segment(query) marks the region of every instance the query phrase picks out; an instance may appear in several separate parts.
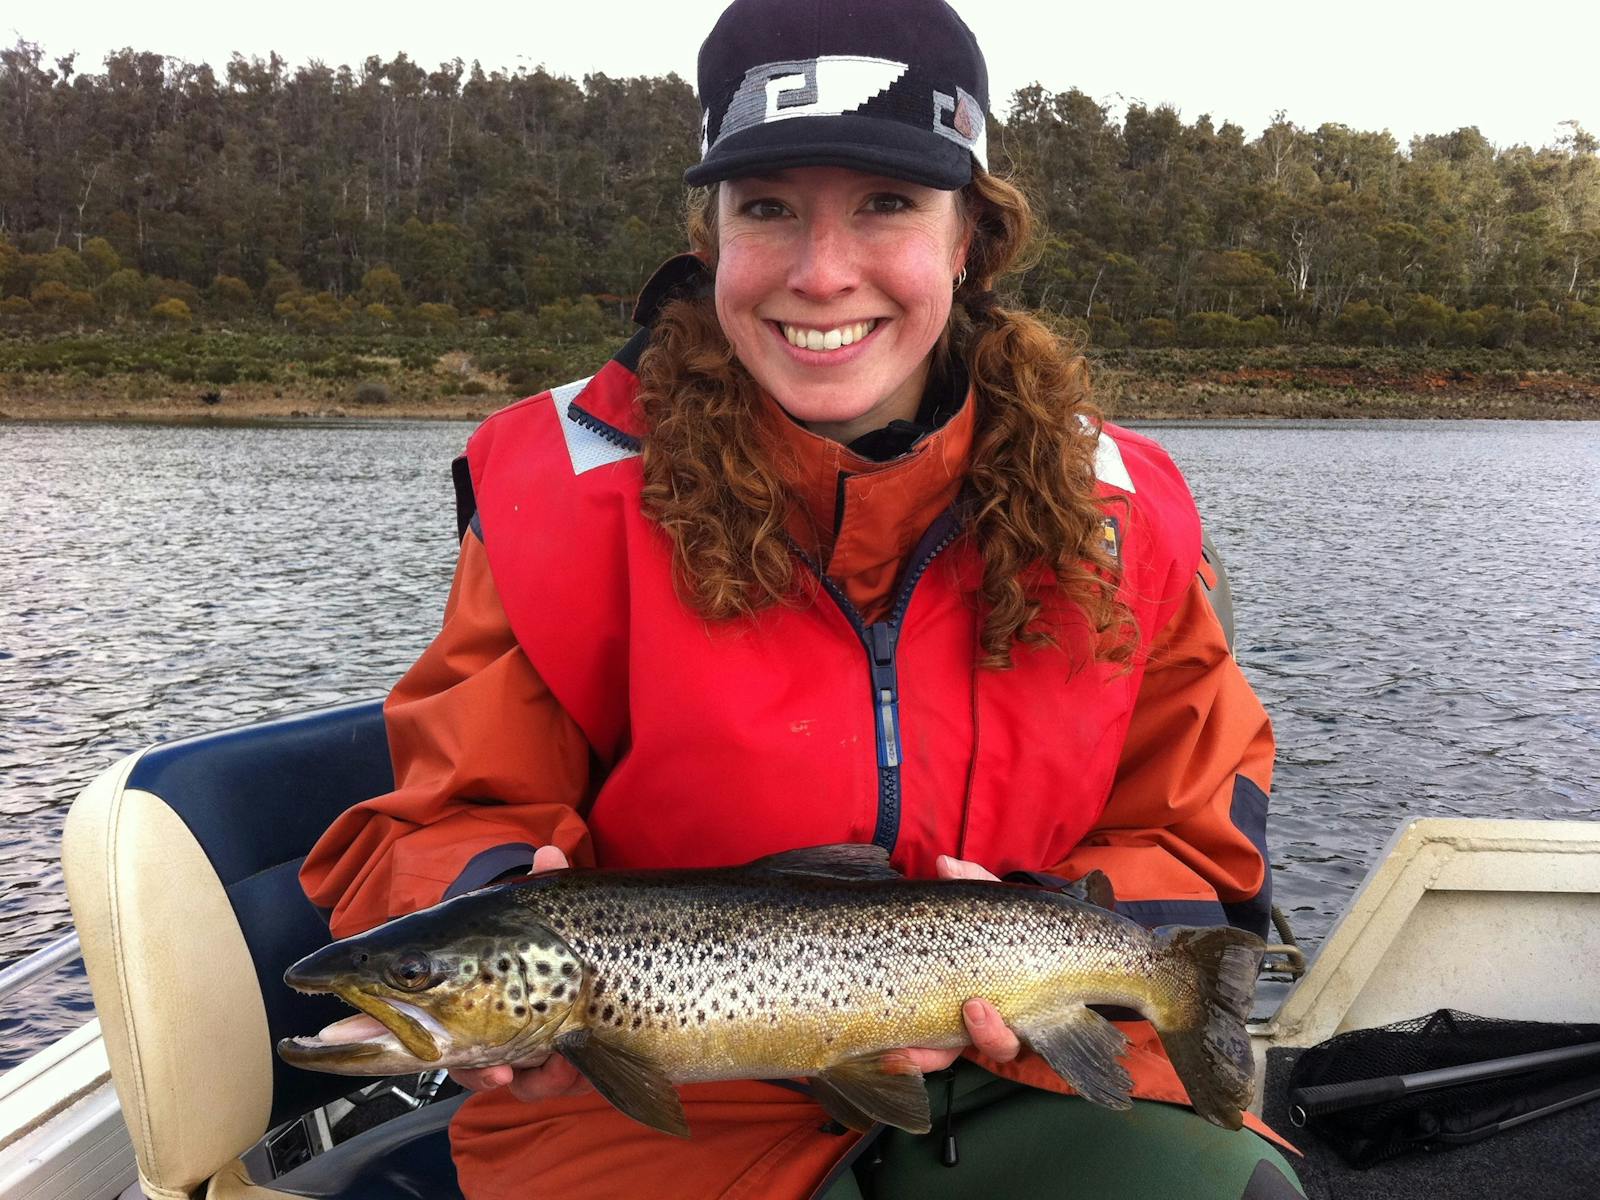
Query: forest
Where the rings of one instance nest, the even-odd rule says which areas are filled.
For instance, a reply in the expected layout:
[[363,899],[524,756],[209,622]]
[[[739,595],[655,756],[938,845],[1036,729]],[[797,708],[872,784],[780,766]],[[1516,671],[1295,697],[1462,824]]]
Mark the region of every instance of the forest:
[[[428,69],[403,54],[350,67],[236,55],[219,70],[147,51],[120,50],[90,72],[23,40],[0,52],[0,329],[23,335],[122,329],[192,330],[265,325],[293,334],[443,335],[455,331],[578,342],[616,333],[649,270],[682,246],[683,169],[698,157],[698,107],[690,85],[677,76],[572,80],[540,69],[505,72],[455,60]],[[1493,146],[1473,127],[1416,138],[1402,148],[1391,135],[1332,124],[1302,129],[1285,113],[1253,139],[1239,125],[1134,102],[1118,115],[1083,92],[1017,91],[989,129],[996,169],[1013,174],[1034,199],[1042,224],[1032,265],[1011,283],[1015,299],[1078,323],[1096,347],[1244,347],[1286,344],[1580,350],[1600,345],[1600,140],[1573,122],[1554,147]]]

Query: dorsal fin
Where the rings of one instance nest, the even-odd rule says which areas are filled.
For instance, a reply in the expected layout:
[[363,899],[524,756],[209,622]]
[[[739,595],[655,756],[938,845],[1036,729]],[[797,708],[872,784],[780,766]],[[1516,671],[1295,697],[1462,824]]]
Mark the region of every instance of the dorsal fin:
[[900,879],[901,875],[890,866],[887,851],[875,844],[844,843],[801,848],[769,855],[751,862],[748,869],[841,879]]
[[1084,902],[1109,911],[1116,912],[1116,900],[1113,887],[1108,877],[1100,869],[1093,869],[1084,875],[1063,885],[1060,891]]

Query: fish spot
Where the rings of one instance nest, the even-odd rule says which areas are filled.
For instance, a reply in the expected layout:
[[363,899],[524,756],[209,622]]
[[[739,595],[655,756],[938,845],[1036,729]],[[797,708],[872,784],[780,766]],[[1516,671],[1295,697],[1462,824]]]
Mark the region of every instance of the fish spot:
[[535,969],[536,973],[542,976],[549,976],[552,972],[552,966],[547,962],[542,960],[535,963]]
[[513,1008],[513,1015],[517,1017],[522,1017],[526,1016],[527,1012],[526,1008],[522,1005],[518,1005]]
[[631,1029],[636,1030],[640,1028],[643,1022],[643,1018],[639,1016],[635,1016],[632,1021],[631,1025]]
[[562,998],[565,994],[566,989],[566,985],[562,983],[557,983],[552,990],[551,994],[553,998],[558,999]]
[[533,1006],[534,1011],[542,1014],[548,1010],[548,1005],[543,1001],[538,1001]]
[[504,1001],[495,1001],[495,1007],[496,1011],[504,1011],[506,1007]]
[[610,1022],[615,1014],[615,1009],[613,1005],[607,1004],[601,1013],[601,1017],[603,1021]]
[[462,1002],[464,1011],[471,1011],[475,1006],[475,1002],[469,999]]
[[509,972],[511,964],[509,958],[505,957],[501,957],[497,963],[498,970],[502,973]]
[[474,963],[468,962],[461,965],[460,973],[464,976],[469,976],[475,973],[477,968]]
[[508,997],[512,1000],[519,1000],[522,996],[521,987],[513,986],[507,989]]
[[576,967],[571,962],[563,962],[560,968],[561,975],[569,978],[576,974]]

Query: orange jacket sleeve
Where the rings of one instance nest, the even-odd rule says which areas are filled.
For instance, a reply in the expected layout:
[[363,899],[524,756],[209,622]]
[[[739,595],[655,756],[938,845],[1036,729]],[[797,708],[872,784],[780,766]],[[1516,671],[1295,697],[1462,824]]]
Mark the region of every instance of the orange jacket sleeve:
[[1230,653],[1221,627],[1197,577],[1179,608],[1153,644],[1109,801],[1092,831],[1050,874],[1074,877],[1098,867],[1112,880],[1120,910],[1147,924],[1217,924],[1228,920],[1265,935],[1270,917],[1270,891],[1264,829],[1275,748],[1269,719]]
[[482,543],[471,532],[465,535],[440,634],[389,694],[384,709],[396,789],[347,810],[319,840],[302,866],[300,881],[310,900],[330,912],[332,935],[341,938],[531,863],[534,848],[558,844],[576,864],[593,865],[588,833],[579,811],[589,784],[589,747],[574,721],[559,705],[516,642],[495,589]]

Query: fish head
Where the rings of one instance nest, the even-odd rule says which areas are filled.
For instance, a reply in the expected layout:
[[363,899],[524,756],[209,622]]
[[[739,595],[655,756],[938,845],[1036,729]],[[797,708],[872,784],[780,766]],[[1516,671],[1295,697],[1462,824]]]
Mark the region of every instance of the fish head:
[[501,889],[489,889],[395,920],[365,933],[330,944],[294,964],[284,975],[285,983],[303,993],[331,993],[382,1023],[385,1033],[362,1042],[299,1036],[279,1043],[279,1054],[292,1065],[345,1074],[395,1074],[443,1068],[477,1067],[524,1060],[546,1050],[581,997],[584,974],[582,961],[563,940],[543,924],[494,901]]

